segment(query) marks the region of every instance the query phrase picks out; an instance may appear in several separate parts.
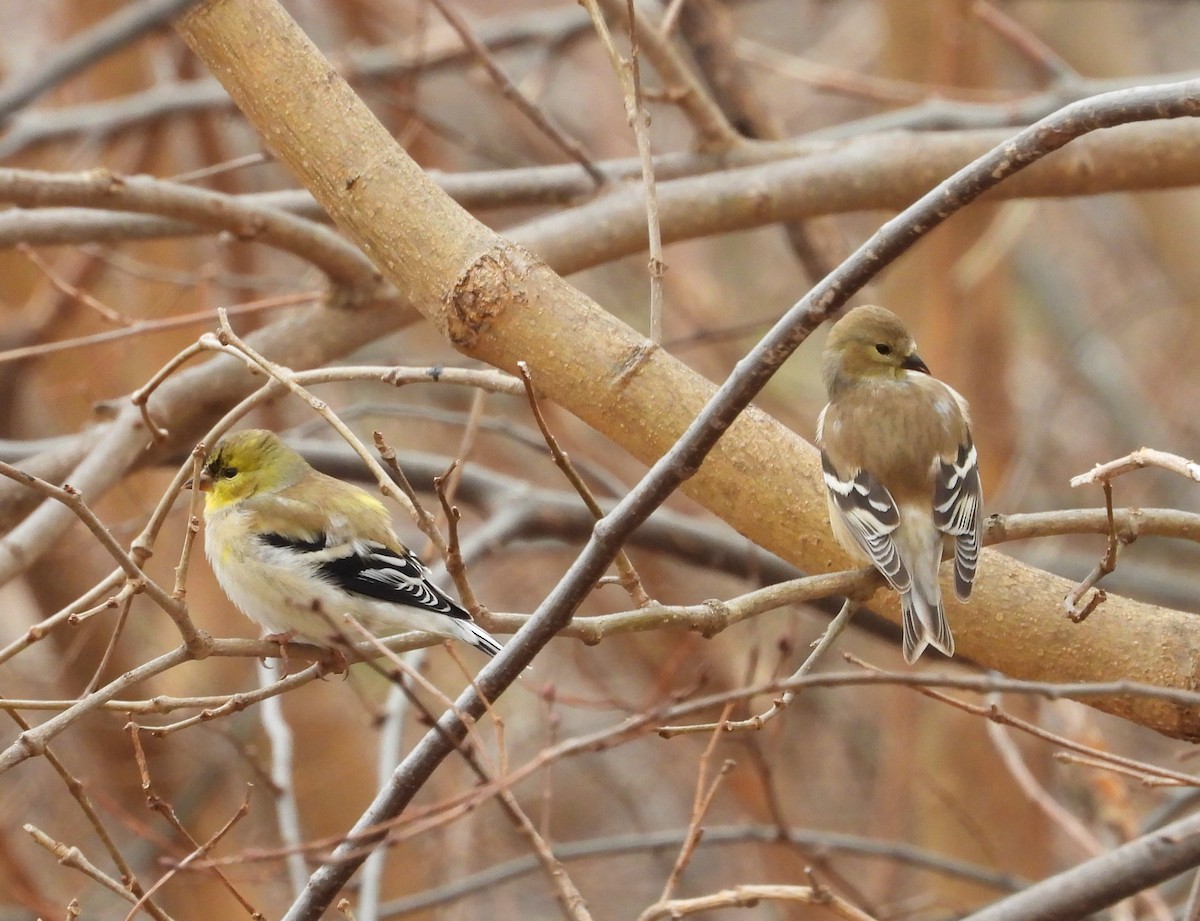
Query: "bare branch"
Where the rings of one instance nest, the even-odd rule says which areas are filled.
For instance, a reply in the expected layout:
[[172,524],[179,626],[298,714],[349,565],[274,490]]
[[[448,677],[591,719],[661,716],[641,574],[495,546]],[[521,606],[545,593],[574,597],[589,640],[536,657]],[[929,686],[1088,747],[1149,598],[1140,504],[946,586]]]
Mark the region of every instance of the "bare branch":
[[833,914],[848,921],[875,921],[872,917],[824,888],[777,884],[743,884],[702,897],[662,901],[646,909],[639,917],[638,921],[655,921],[660,918],[680,918],[691,914],[730,908],[753,908],[765,901],[791,902],[825,907]]
[[1073,487],[1108,481],[1123,474],[1147,467],[1158,467],[1200,483],[1200,465],[1180,456],[1149,448],[1142,448],[1124,457],[1098,465],[1086,473],[1072,478],[1069,484]]
[[0,87],[0,122],[9,118],[13,113],[78,72],[151,30],[158,28],[193,4],[197,0],[142,0],[125,5],[93,27],[64,42],[49,59],[42,61],[32,72],[11,78]]

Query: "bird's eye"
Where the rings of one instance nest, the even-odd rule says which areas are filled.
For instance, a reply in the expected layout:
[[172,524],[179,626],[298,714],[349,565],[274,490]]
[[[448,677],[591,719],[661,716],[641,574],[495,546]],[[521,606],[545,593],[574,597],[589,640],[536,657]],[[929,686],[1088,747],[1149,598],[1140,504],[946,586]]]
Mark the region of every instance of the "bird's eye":
[[233,478],[237,475],[238,471],[235,467],[226,466],[220,469],[220,476],[224,478]]
[[889,356],[892,352],[892,347],[885,343],[879,343],[875,345],[875,351],[882,356]]

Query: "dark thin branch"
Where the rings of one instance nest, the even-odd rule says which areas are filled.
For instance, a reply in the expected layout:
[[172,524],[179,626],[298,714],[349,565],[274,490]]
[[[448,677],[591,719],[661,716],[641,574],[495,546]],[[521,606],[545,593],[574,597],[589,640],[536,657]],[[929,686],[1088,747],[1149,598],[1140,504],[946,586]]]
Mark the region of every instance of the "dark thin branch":
[[1193,815],[1144,836],[1003,899],[967,917],[964,921],[1068,921],[1087,917],[1149,887],[1163,882],[1200,864],[1200,815]]
[[194,223],[214,231],[226,231],[241,240],[262,242],[290,252],[324,271],[333,281],[374,294],[386,288],[378,272],[366,257],[331,228],[274,208],[249,206],[235,197],[144,176],[123,176],[99,169],[83,173],[60,173],[0,168],[0,200],[25,208],[68,205],[142,213]]
[[[718,157],[704,153],[670,152],[654,157],[663,240],[672,242],[825,215],[901,209],[945,175],[1011,137],[1006,128],[918,134],[891,132],[836,143],[800,141],[746,143]],[[1197,154],[1200,133],[1190,125],[1162,123],[1093,143],[1086,141],[992,192],[993,199],[1063,197],[1190,187],[1200,182]],[[506,236],[536,253],[560,274],[568,274],[647,249],[644,197],[638,189],[619,189],[600,199],[512,227]],[[205,235],[212,230],[201,223],[170,217],[81,208],[73,197],[58,207],[25,206],[0,213],[0,250],[24,242],[34,246],[97,243]],[[453,174],[430,171],[428,175],[464,208],[475,211],[518,206],[571,204],[590,194],[591,180],[572,164]],[[307,191],[291,190],[229,196],[229,201],[243,208],[276,209],[320,221],[327,220]],[[638,160],[616,159],[597,164],[614,183],[641,174]]]
[[[974,882],[995,889],[1014,891],[1028,884],[1013,876],[955,860],[903,844],[839,834],[814,832],[801,829],[786,829],[782,841],[792,846],[809,850],[881,859]],[[539,865],[535,857],[528,855],[494,866],[441,887],[398,899],[381,905],[380,916],[394,918],[449,903],[481,891],[492,891],[494,887],[537,871]],[[682,845],[686,829],[672,829],[642,834],[622,835],[556,844],[553,850],[556,858],[564,862],[578,860],[672,851]],[[774,844],[781,842],[781,829],[768,825],[705,826],[701,846],[747,843]]]
[[[1115,571],[1120,549],[1123,545],[1114,520],[1112,484],[1107,480],[1102,483],[1106,502],[1106,512],[1109,528],[1108,539],[1105,554],[1086,578],[1064,597],[1064,605],[1068,618],[1075,623],[1082,623],[1107,597],[1105,590],[1097,587],[1100,580]],[[1082,598],[1089,590],[1095,588],[1093,596],[1085,603]]]
[[608,181],[578,140],[569,134],[550,113],[528,98],[495,59],[485,45],[475,34],[467,22],[452,5],[442,0],[432,0],[433,4],[496,84],[502,95],[555,145],[584,169],[598,189]]
[[48,60],[44,60],[34,72],[13,78],[0,88],[0,123],[34,99],[144,34],[157,28],[192,5],[197,0],[144,0],[123,7],[93,27],[67,40]]
[[[0,160],[8,160],[31,147],[77,137],[102,138],[145,127],[164,118],[185,118],[199,113],[214,114],[238,111],[222,85],[214,78],[162,83],[121,97],[52,109],[23,110],[9,121],[9,129],[0,140]],[[391,44],[351,50],[333,62],[350,83],[361,87],[420,74],[424,77],[463,65],[472,54],[449,29],[430,33],[417,51]],[[560,46],[584,33],[590,24],[580,9],[541,9],[516,13],[504,12],[481,22],[474,30],[479,39],[492,53],[531,46]]]
[[[794,350],[857,291],[931,229],[1005,179],[1088,132],[1124,123],[1200,115],[1200,80],[1119,92],[1076,103],[1033,125],[950,177],[886,224],[836,270],[796,303],[740,363],[684,434],[610,514],[596,524],[591,541],[526,624],[437,723],[409,753],[356,824],[347,839],[313,875],[303,893],[285,916],[285,921],[317,921],[365,858],[369,846],[385,837],[379,825],[399,815],[467,731],[459,713],[477,720],[487,710],[482,696],[495,700],[523,671],[543,647],[567,623],[632,532],[687,479],[694,474],[712,447]],[[1200,855],[1199,834],[1189,844]]]

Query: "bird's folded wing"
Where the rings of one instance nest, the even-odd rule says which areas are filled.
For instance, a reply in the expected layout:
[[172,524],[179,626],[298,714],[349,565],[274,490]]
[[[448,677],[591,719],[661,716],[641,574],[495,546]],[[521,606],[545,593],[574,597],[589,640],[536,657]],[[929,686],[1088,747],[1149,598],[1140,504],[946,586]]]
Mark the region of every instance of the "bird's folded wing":
[[873,564],[897,591],[904,592],[911,586],[911,577],[892,538],[892,534],[900,524],[900,516],[892,495],[872,474],[864,470],[855,471],[848,479],[840,476],[823,450],[822,459],[825,484],[848,531]]
[[322,579],[350,594],[422,609],[456,618],[469,620],[469,614],[450,598],[429,579],[429,570],[412,554],[406,551],[398,551],[376,542],[351,542],[326,546],[324,537],[308,540],[292,540],[278,534],[266,534],[260,539],[271,546],[292,551],[304,557]]
[[959,448],[954,461],[942,461],[937,468],[933,511],[935,524],[940,532],[955,537],[955,590],[958,598],[965,601],[970,595],[978,562],[982,531],[982,490],[975,449],[969,438]]

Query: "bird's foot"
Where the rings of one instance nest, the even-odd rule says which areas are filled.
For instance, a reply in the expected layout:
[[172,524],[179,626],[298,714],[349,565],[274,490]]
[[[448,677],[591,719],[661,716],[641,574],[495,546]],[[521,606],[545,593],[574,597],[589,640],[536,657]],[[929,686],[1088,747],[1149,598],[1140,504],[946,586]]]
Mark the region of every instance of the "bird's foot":
[[317,661],[317,676],[323,679],[329,675],[348,674],[349,661],[345,653],[339,648],[334,645],[323,650],[321,657]]
[[279,652],[278,657],[281,661],[283,666],[282,671],[284,676],[290,675],[290,657],[288,651],[288,644],[294,639],[297,634],[293,629],[285,632],[265,634],[262,638],[264,641],[277,643],[279,647]]

